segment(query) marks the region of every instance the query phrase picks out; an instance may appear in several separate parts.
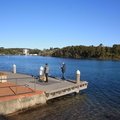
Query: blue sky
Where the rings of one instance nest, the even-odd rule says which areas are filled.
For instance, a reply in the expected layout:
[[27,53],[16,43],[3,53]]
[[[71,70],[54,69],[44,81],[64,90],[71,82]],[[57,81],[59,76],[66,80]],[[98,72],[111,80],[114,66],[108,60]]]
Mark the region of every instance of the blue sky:
[[120,0],[0,0],[0,46],[8,48],[36,48],[40,49],[54,47],[60,47],[75,45],[87,45],[85,46],[94,45],[98,45],[102,43],[107,46],[111,46],[114,44],[120,44]]

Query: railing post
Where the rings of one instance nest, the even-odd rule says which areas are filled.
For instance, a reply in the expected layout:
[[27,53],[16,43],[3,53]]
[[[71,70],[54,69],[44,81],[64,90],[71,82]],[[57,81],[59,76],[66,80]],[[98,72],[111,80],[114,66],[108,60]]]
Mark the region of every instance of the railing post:
[[16,71],[16,66],[17,65],[13,64],[13,72],[15,75]]
[[80,71],[78,69],[76,72],[76,83],[79,84],[80,84]]

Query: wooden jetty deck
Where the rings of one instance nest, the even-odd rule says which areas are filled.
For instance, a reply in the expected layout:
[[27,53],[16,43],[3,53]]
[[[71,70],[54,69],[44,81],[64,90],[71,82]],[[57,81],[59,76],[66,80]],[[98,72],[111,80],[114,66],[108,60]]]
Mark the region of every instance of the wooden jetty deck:
[[7,81],[14,83],[18,85],[23,85],[28,87],[34,90],[37,90],[44,91],[44,92],[46,96],[46,100],[48,100],[58,97],[68,94],[72,93],[76,92],[74,93],[79,93],[79,91],[87,88],[88,84],[88,82],[84,81],[80,81],[80,83],[78,84],[74,81],[72,82],[68,80],[62,80],[58,78],[49,77],[48,82],[49,83],[44,82],[40,82],[39,79],[35,79],[35,78],[29,75],[21,74],[16,73],[16,74],[9,72],[2,72],[8,75],[7,76],[8,80]]
[[26,108],[31,107],[37,104],[45,104],[47,100],[48,100],[65,95],[72,93],[79,93],[79,91],[87,88],[88,82],[84,81],[79,81],[79,75],[77,78],[77,83],[74,81],[62,80],[57,78],[49,77],[48,82],[49,83],[38,81],[40,80],[36,78],[29,75],[15,73],[15,74],[11,72],[5,72],[3,71],[0,77],[0,114],[9,114]]

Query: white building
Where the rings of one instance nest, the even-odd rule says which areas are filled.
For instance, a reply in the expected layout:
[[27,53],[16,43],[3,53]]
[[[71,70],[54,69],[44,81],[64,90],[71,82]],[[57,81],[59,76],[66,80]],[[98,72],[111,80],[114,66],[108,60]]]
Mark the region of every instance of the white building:
[[29,55],[29,50],[27,49],[23,49],[23,54],[25,55]]

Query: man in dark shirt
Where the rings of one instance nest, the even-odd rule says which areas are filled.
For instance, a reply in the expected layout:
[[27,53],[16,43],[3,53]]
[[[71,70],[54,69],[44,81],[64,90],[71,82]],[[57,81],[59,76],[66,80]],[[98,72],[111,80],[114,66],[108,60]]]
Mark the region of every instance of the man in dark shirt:
[[65,79],[64,75],[66,70],[66,66],[64,62],[61,67],[62,77],[63,80],[65,80]]
[[46,76],[46,81],[44,82],[48,82],[48,78],[49,68],[47,63],[46,63],[44,68],[45,78]]

